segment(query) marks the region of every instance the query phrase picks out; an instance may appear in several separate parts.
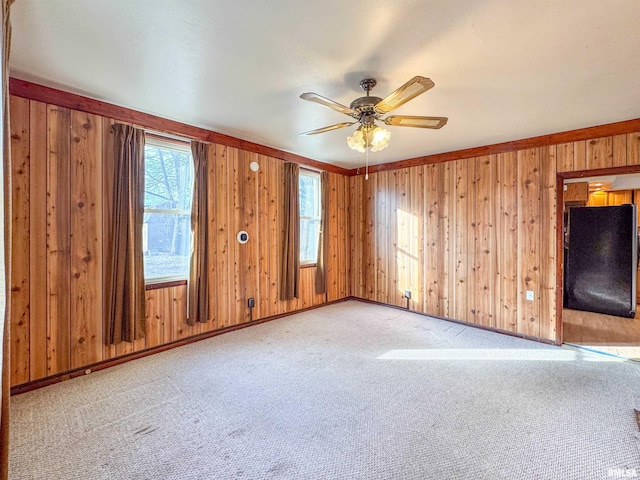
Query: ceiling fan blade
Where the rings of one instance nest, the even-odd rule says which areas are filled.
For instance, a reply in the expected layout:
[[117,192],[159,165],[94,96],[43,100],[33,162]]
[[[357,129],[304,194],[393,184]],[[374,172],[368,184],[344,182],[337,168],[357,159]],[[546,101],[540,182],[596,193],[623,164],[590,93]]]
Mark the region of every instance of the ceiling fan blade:
[[435,84],[428,78],[420,76],[417,76],[413,78],[375,105],[375,110],[380,114],[388,113],[404,104],[410,100],[432,88]]
[[341,123],[321,128],[301,133],[300,135],[313,135],[322,133],[337,129],[346,127],[354,124],[357,122],[343,122],[345,123]]
[[436,117],[414,116],[395,115],[387,117],[383,120],[387,125],[396,126],[412,127],[425,128],[438,129],[442,127],[447,123],[448,119],[447,117]]
[[351,115],[355,113],[354,110],[341,104],[312,92],[300,94],[300,97],[302,99],[318,103],[325,106],[344,114]]

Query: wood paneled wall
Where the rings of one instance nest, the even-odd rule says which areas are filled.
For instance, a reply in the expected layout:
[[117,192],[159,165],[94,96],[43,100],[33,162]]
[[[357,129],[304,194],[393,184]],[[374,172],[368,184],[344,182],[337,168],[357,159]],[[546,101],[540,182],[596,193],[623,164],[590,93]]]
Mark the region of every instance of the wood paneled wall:
[[[334,173],[329,174],[330,187],[328,289],[327,296],[314,294],[315,267],[301,269],[300,299],[284,302],[278,299],[279,262],[282,230],[282,160],[220,145],[213,146],[209,166],[210,184],[214,190],[210,205],[211,295],[210,322],[189,327],[186,323],[186,286],[147,290],[147,338],[132,343],[123,342],[117,346],[104,346],[102,321],[103,247],[108,238],[103,233],[108,227],[108,204],[103,200],[112,182],[110,163],[112,144],[111,119],[19,97],[11,96],[13,240],[11,300],[12,312],[11,384],[18,385],[204,332],[249,322],[248,297],[255,297],[253,320],[316,305],[348,296],[349,240],[345,207],[350,199],[348,177]],[[237,244],[236,235],[239,230],[247,230],[251,240],[245,245]],[[257,161],[261,167],[257,173],[249,169],[250,161]]]
[[[404,290],[411,291],[410,308],[421,312],[556,341],[556,173],[640,164],[640,132],[426,165],[370,173],[368,182],[362,175],[351,177],[350,186],[351,289],[354,296],[400,306],[406,305]],[[534,291],[534,301],[526,301],[526,290]]]
[[[209,322],[189,327],[185,319],[186,286],[147,290],[147,337],[136,342],[104,347],[102,323],[103,246],[108,239],[109,206],[105,195],[111,187],[112,119],[12,95],[11,104],[13,239],[11,299],[12,385],[19,385],[198,334],[249,322],[248,297],[256,299],[255,320],[351,296],[404,307],[404,291],[411,291],[410,308],[422,312],[555,341],[556,337],[556,173],[622,166],[640,165],[640,132],[370,173],[370,178],[330,173],[328,296],[314,294],[315,267],[301,269],[301,298],[285,302],[278,299],[279,258],[282,232],[282,160],[218,143],[212,150],[209,173],[214,191],[210,204],[211,296]],[[234,241],[238,230],[247,230],[251,240],[244,246]],[[248,169],[251,160],[261,164],[258,173]],[[526,290],[534,291],[533,302],[525,300]]]

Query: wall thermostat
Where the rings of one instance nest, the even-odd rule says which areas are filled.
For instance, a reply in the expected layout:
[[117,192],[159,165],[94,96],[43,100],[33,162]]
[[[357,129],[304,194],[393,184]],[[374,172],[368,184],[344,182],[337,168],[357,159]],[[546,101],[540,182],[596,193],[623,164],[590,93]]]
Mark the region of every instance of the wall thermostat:
[[246,244],[248,241],[249,237],[247,232],[245,231],[240,231],[237,235],[237,239],[240,244]]

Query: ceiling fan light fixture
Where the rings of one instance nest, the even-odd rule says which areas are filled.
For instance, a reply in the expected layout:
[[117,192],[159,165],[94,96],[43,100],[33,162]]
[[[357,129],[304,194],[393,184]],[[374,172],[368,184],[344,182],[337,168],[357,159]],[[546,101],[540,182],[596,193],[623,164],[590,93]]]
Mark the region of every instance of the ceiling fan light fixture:
[[389,144],[391,133],[383,127],[378,126],[375,122],[383,122],[387,125],[394,126],[439,129],[447,123],[447,117],[432,117],[399,115],[383,116],[421,94],[432,88],[435,84],[428,78],[420,76],[415,76],[384,99],[370,95],[370,91],[376,84],[376,80],[371,78],[364,79],[359,83],[367,95],[354,99],[349,107],[311,92],[302,94],[301,99],[315,102],[352,117],[356,122],[346,122],[305,132],[302,135],[313,135],[326,132],[360,123],[357,129],[351,136],[347,137],[347,144],[353,150],[363,153],[371,151],[376,152],[384,150]]
[[372,137],[370,143],[372,152],[375,152],[383,150],[388,146],[391,134],[391,132],[377,125],[370,133]]
[[391,133],[391,132],[379,126],[368,127],[362,124],[354,133],[352,136],[347,137],[347,143],[350,148],[363,154],[368,148],[373,152],[377,152],[385,149],[388,145]]
[[357,151],[361,153],[365,153],[365,139],[364,135],[362,131],[362,125],[351,136],[347,137],[347,143],[350,148]]

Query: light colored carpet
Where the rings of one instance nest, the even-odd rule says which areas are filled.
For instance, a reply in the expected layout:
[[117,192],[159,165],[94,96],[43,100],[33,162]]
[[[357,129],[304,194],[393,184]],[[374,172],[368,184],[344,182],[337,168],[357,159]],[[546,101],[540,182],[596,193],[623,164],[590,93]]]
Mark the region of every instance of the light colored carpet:
[[243,329],[12,398],[11,479],[419,479],[592,479],[619,478],[635,470],[640,476],[640,443],[633,408],[640,408],[640,366],[593,354],[531,342],[381,306],[349,301]]

